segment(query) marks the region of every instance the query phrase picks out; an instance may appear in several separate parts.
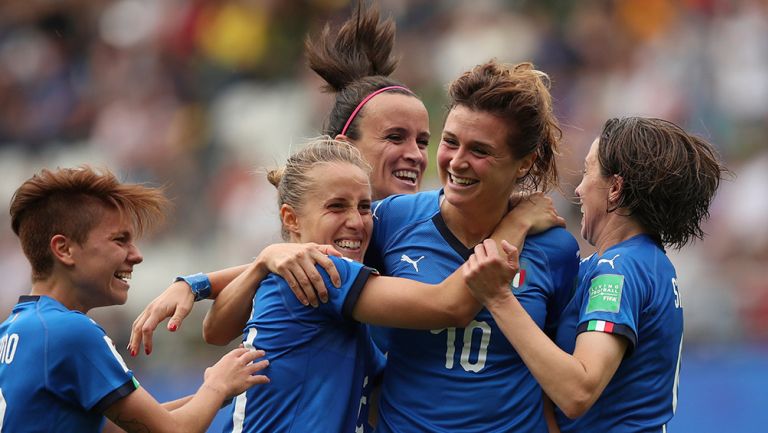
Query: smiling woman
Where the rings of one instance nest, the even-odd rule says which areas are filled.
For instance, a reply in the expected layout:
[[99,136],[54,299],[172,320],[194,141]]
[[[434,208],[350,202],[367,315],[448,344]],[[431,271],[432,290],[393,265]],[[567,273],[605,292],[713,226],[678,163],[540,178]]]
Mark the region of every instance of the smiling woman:
[[314,242],[333,245],[351,259],[361,261],[369,243],[373,222],[371,214],[371,195],[368,177],[368,165],[351,149],[344,143],[321,139],[290,158],[286,166],[268,173],[268,179],[278,190],[278,202],[282,223],[283,240],[301,243]]
[[204,383],[195,395],[161,406],[140,386],[102,328],[84,314],[96,307],[126,303],[132,268],[143,260],[133,238],[163,219],[168,202],[159,189],[121,183],[109,172],[99,173],[87,167],[75,169],[43,170],[22,184],[15,193],[11,205],[12,226],[33,269],[31,294],[20,298],[9,319],[0,325],[0,345],[9,345],[0,365],[0,431],[100,432],[105,416],[127,431],[204,432],[223,401],[255,384],[268,382],[266,377],[253,374],[265,367],[266,361],[251,363],[264,352],[235,349],[206,371]]
[[[330,290],[328,302],[309,309],[290,294],[286,280],[277,274],[270,274],[263,254],[219,294],[205,320],[204,333],[207,341],[222,344],[241,334],[246,347],[255,347],[266,350],[272,363],[267,372],[271,379],[271,385],[254,393],[249,392],[237,397],[226,432],[288,432],[294,425],[311,426],[318,431],[369,431],[367,419],[369,393],[384,364],[383,356],[373,344],[367,327],[359,322],[395,327],[429,329],[466,325],[480,307],[469,294],[459,273],[447,276],[441,284],[427,284],[412,280],[379,276],[376,271],[352,259],[360,260],[367,249],[373,229],[370,186],[367,178],[368,166],[357,149],[346,142],[328,138],[317,139],[290,157],[285,167],[268,173],[269,181],[278,188],[278,199],[284,235],[289,242],[321,242],[334,245],[347,259],[330,258],[340,276],[340,283],[333,286],[328,275],[319,268]],[[241,316],[243,310],[251,313],[244,328],[242,320],[230,329],[228,318]],[[504,244],[512,267],[516,266],[516,255],[511,247]],[[419,258],[410,263],[417,271]],[[252,309],[246,301],[252,299]]]
[[424,105],[413,92],[389,76],[398,64],[392,54],[395,27],[392,20],[380,21],[378,10],[359,7],[355,15],[344,23],[338,31],[332,32],[328,24],[316,39],[307,38],[306,51],[309,65],[326,83],[325,90],[335,92],[335,101],[323,132],[334,138],[348,141],[359,148],[364,158],[372,165],[371,178],[374,199],[378,200],[391,195],[418,192],[428,162],[427,149],[430,135],[428,114]]

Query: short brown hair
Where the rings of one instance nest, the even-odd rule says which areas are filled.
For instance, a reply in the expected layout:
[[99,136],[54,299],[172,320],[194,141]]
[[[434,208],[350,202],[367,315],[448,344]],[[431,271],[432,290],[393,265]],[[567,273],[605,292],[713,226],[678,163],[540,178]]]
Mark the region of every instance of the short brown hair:
[[702,238],[704,233],[700,225],[709,215],[709,207],[720,182],[728,171],[720,161],[716,151],[712,145],[702,138],[689,134],[676,124],[662,119],[637,117],[611,118],[604,125],[598,144],[598,158],[603,176],[619,175],[622,179],[621,195],[615,208],[609,210],[625,209],[633,217],[661,243],[679,249],[693,238]]
[[549,79],[546,74],[535,69],[532,63],[521,63],[514,65],[502,64],[492,60],[467,71],[449,85],[449,111],[457,106],[463,106],[476,111],[487,112],[500,117],[507,122],[509,133],[507,139],[507,144],[516,158],[521,158],[534,152],[536,156],[532,169],[520,181],[522,189],[547,191],[559,184],[555,156],[557,155],[562,133],[553,112],[552,99],[549,90]]
[[43,169],[22,184],[15,192],[11,201],[10,210],[12,229],[19,238],[24,252],[31,265],[33,282],[47,278],[53,269],[53,258],[49,245],[50,239],[57,234],[63,235],[80,244],[85,242],[90,232],[102,217],[105,208],[114,208],[130,218],[137,236],[163,220],[169,204],[161,189],[135,184],[122,183],[108,170],[96,171],[87,165],[76,168],[66,168],[54,170]]

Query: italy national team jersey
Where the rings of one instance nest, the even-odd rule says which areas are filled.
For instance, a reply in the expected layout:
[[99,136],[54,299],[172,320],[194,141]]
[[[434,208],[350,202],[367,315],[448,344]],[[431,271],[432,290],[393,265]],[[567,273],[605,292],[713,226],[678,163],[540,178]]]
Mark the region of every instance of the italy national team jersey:
[[261,283],[254,298],[252,314],[244,330],[244,346],[265,350],[270,366],[262,372],[270,378],[270,384],[252,388],[236,398],[232,406],[232,416],[224,432],[263,432],[268,433],[295,432],[367,432],[368,396],[374,380],[383,368],[383,355],[372,345],[367,326],[353,320],[352,311],[366,282],[374,270],[359,263],[331,256],[342,280],[341,288],[334,288],[324,270],[317,266],[329,291],[329,301],[316,308],[303,306],[290,290],[285,280],[272,273]]
[[[538,384],[487,311],[483,309],[466,328],[451,328],[428,330],[389,329],[387,363],[384,374],[377,430],[383,433],[398,432],[455,432],[474,433],[511,432],[547,432],[542,409],[542,393]],[[439,210],[440,190],[390,197],[374,205],[374,236],[366,261],[386,275],[408,278],[431,284],[439,283],[461,266],[474,251],[467,248],[448,230]],[[511,288],[525,309],[540,327],[553,331],[557,318],[573,293],[578,267],[578,247],[574,238],[565,230],[556,228],[527,239],[520,256],[521,269]]]
[[0,327],[0,432],[41,433],[62,432],[94,433],[100,431],[104,420],[103,411],[136,389],[138,385],[102,328],[86,315],[69,309],[52,298],[44,296],[22,296],[9,317]]
[[601,256],[594,254],[582,262],[579,274],[580,283],[575,296],[564,312],[556,337],[557,344],[568,353],[573,353],[576,337],[580,332],[605,332],[623,336],[629,343],[625,356],[612,379],[594,405],[580,418],[571,421],[558,411],[558,422],[562,432],[605,432],[620,433],[663,432],[675,409],[682,347],[683,316],[675,270],[662,248],[648,235],[639,235],[610,248]]

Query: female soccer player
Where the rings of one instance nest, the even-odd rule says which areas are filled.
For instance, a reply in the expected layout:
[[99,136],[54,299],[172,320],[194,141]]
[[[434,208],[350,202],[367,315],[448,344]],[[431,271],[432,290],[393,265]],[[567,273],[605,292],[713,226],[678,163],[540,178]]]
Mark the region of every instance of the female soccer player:
[[[312,430],[334,432],[349,432],[367,429],[368,393],[384,362],[383,357],[374,347],[362,322],[380,325],[427,329],[439,327],[464,325],[481,309],[467,290],[459,271],[439,285],[430,285],[407,279],[383,277],[361,263],[372,233],[371,190],[368,178],[369,167],[357,149],[341,141],[318,139],[290,157],[284,169],[269,172],[269,180],[277,187],[284,238],[290,242],[338,244],[348,260],[332,258],[341,278],[339,289],[331,289],[329,301],[316,308],[307,308],[290,292],[284,279],[276,274],[267,275],[266,267],[255,262],[219,295],[206,319],[206,328],[221,324],[219,317],[231,315],[233,310],[249,305],[242,300],[253,298],[252,312],[243,332],[242,323],[236,331],[242,335],[246,347],[257,347],[269,353],[271,364],[265,372],[271,379],[270,386],[237,396],[226,431],[247,432],[283,432]],[[514,250],[509,244],[503,244],[510,255]],[[513,254],[511,266],[516,266],[517,256]]]
[[[522,300],[508,290],[506,282],[514,271],[500,272],[497,279],[487,279],[488,273],[473,275],[471,259],[467,274],[473,293],[487,308],[558,409],[558,422],[563,432],[664,432],[675,411],[682,350],[683,322],[682,303],[675,270],[665,252],[664,247],[681,248],[694,238],[703,238],[700,222],[708,216],[710,203],[726,169],[720,163],[712,146],[670,122],[658,119],[631,117],[607,120],[599,138],[593,142],[585,161],[584,177],[576,190],[582,212],[581,235],[598,251],[581,262],[578,291],[564,313],[557,332],[556,345],[542,333],[521,306]],[[489,253],[478,247],[477,254],[484,264],[495,251],[494,242],[488,241]],[[499,260],[500,271],[506,266]]]
[[[508,210],[508,198],[515,191],[546,189],[556,184],[557,174],[554,158],[559,143],[560,133],[552,108],[545,75],[530,64],[504,65],[491,60],[464,73],[449,86],[450,107],[443,129],[437,160],[443,188],[437,191],[390,197],[375,205],[376,223],[366,262],[385,274],[425,281],[439,280],[460,267],[471,256],[473,247],[490,236]],[[472,432],[547,431],[543,410],[541,389],[518,355],[505,338],[489,311],[484,309],[464,328],[448,328],[423,331],[392,329],[390,333],[389,352],[383,383],[377,432],[453,431]],[[578,265],[576,240],[564,229],[556,228],[526,239],[520,257],[520,275],[507,289],[516,293],[538,328],[553,331],[559,315],[571,296]],[[404,256],[418,262],[418,268],[403,260]]]
[[22,184],[14,194],[10,210],[13,228],[32,267],[32,289],[30,295],[22,297],[0,329],[0,432],[99,432],[105,416],[128,432],[204,432],[223,402],[256,384],[267,382],[267,377],[253,374],[266,367],[267,361],[254,362],[264,352],[235,349],[206,371],[203,384],[194,396],[161,405],[140,386],[101,327],[85,315],[92,308],[125,303],[133,267],[142,262],[142,256],[133,239],[162,219],[167,202],[160,190],[133,184],[122,184],[109,172],[99,173],[84,167],[79,169],[43,170]]
[[[371,166],[371,182],[374,199],[378,200],[393,194],[406,194],[418,191],[428,162],[427,149],[430,135],[428,113],[420,99],[402,84],[389,77],[398,63],[392,53],[395,31],[392,19],[381,21],[377,9],[359,7],[355,15],[334,32],[327,26],[318,38],[307,38],[306,52],[309,64],[326,82],[325,90],[335,92],[335,101],[323,130],[324,134],[349,142],[357,147]],[[193,306],[194,300],[212,298],[246,267],[244,265],[173,283],[141,313],[133,324],[129,348],[132,354],[138,353],[143,339],[146,354],[152,351],[152,333],[161,321],[171,316],[166,328],[176,331]],[[340,254],[331,246],[303,245],[295,244],[286,250],[285,245],[270,246],[264,253],[274,260],[277,272],[286,279],[299,298],[306,304],[318,305],[318,297],[326,300],[327,290],[319,273],[315,271],[314,263],[319,263],[330,273],[333,282],[338,283],[338,275],[326,254]],[[202,288],[193,295],[188,284],[199,284]],[[212,297],[208,284],[214,288]],[[245,318],[236,318],[241,323]]]

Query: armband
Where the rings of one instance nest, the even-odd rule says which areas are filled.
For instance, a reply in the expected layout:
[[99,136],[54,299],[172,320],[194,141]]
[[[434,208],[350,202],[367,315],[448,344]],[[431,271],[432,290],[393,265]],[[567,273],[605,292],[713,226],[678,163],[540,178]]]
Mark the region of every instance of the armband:
[[210,281],[207,275],[202,273],[195,274],[184,276],[177,276],[174,280],[174,282],[183,281],[189,285],[194,297],[194,301],[196,302],[210,297],[212,288],[211,287]]

